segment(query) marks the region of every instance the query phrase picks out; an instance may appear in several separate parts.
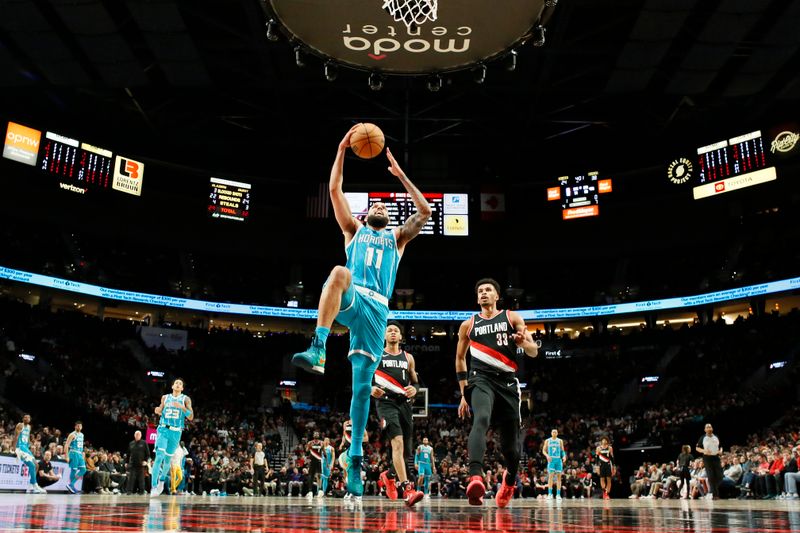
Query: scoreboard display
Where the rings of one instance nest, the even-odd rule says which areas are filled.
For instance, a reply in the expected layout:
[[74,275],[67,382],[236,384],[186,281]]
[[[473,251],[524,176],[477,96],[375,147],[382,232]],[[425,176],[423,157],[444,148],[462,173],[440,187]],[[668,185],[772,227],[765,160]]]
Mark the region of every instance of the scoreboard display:
[[761,130],[752,132],[698,148],[697,153],[697,177],[700,184],[693,189],[694,199],[699,199],[763,183],[777,179],[776,168],[770,164]]
[[[420,234],[429,235],[458,236],[468,236],[469,232],[468,217],[469,213],[468,202],[468,195],[464,193],[423,193],[431,208],[432,214]],[[346,192],[345,195],[350,205],[353,216],[360,218],[366,217],[369,209],[373,204],[381,202],[386,205],[390,220],[390,225],[400,225],[417,210],[410,194],[405,192]]]
[[86,195],[91,190],[105,190],[110,189],[137,196],[141,196],[144,164],[131,158],[113,154],[112,151],[51,131],[45,132],[9,121],[3,152],[3,157],[38,168],[42,173],[55,178],[58,186],[63,190]]
[[48,131],[41,146],[39,167],[42,171],[55,176],[68,183],[85,188],[91,188],[108,189],[111,183],[113,164],[113,155],[110,151],[70,138]]
[[562,176],[558,178],[559,186],[548,189],[547,194],[549,201],[561,200],[562,216],[564,220],[597,216],[599,215],[600,194],[612,192],[612,183],[610,179],[599,179],[598,171],[586,172],[588,173],[572,176]]
[[225,219],[239,221],[244,221],[248,219],[250,214],[251,184],[216,178],[211,178],[208,208],[209,217],[214,218]]

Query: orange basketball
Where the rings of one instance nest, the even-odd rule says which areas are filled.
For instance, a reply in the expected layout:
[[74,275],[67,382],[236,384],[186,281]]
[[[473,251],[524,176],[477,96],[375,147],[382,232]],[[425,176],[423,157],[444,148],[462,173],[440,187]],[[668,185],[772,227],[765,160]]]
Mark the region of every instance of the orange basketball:
[[359,158],[370,159],[380,154],[384,147],[385,143],[384,135],[380,128],[374,124],[370,123],[359,123],[356,130],[351,136],[350,141],[350,145],[353,151]]

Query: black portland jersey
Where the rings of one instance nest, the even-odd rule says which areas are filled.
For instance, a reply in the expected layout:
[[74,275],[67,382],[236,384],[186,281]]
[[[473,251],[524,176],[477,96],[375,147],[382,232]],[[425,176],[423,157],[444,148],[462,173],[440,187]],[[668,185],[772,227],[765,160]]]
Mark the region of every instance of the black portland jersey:
[[410,384],[410,379],[409,362],[405,350],[395,354],[384,352],[380,363],[374,375],[374,384],[386,391],[386,399],[396,399],[405,398],[405,387]]
[[518,366],[516,362],[517,346],[512,336],[516,332],[508,317],[508,311],[500,311],[492,318],[486,318],[478,314],[472,317],[468,335],[470,343],[470,353],[471,357],[470,370],[486,371],[494,373],[516,373]]

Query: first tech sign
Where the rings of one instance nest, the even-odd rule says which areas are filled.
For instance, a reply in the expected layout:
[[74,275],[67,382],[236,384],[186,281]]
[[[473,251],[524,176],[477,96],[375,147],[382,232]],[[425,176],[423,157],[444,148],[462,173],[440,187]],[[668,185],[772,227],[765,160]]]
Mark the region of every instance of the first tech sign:
[[143,178],[144,164],[140,162],[121,156],[117,156],[114,167],[114,174],[112,188],[119,191],[138,196],[141,196]]

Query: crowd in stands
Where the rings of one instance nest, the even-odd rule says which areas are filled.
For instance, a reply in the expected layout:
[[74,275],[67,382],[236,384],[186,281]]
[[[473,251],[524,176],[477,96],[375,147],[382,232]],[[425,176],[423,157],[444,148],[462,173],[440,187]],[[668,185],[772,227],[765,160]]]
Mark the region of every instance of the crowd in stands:
[[[638,442],[678,452],[687,428],[709,418],[741,413],[769,399],[775,418],[791,407],[798,367],[793,363],[782,370],[783,380],[753,378],[780,352],[791,358],[798,312],[780,317],[768,315],[727,324],[721,321],[677,329],[651,328],[624,335],[611,329],[571,339],[556,333],[543,337],[543,342],[557,343],[570,358],[530,360],[522,370],[532,389],[531,408],[524,411],[523,462],[517,485],[519,497],[541,496],[546,489],[542,443],[552,427],[558,428],[567,445],[564,484],[565,497],[597,496],[595,448],[601,436],[608,436],[617,450]],[[349,392],[335,376],[344,375],[346,337],[330,338],[331,368],[326,378],[318,380],[305,402],[330,411],[297,411],[275,392],[276,362],[306,343],[301,335],[278,334],[258,339],[248,332],[223,328],[201,332],[191,329],[187,349],[174,353],[138,346],[146,359],[172,377],[183,376],[196,406],[196,417],[184,435],[187,452],[185,492],[200,494],[250,494],[262,492],[301,495],[313,492],[304,445],[316,430],[339,446]],[[106,423],[118,433],[116,441],[87,424],[87,491],[126,491],[129,467],[125,442],[157,421],[153,411],[159,396],[168,391],[169,380],[153,383],[145,374],[142,361],[133,356],[128,342],[136,339],[135,328],[126,322],[104,321],[78,313],[53,313],[14,302],[0,302],[0,351],[4,351],[0,395],[10,402],[2,411],[2,453],[10,452],[13,430],[28,402],[37,397],[59,402],[72,419],[94,416],[95,425]],[[761,419],[749,421],[741,440],[732,440],[725,466],[743,465],[741,477],[732,470],[739,492],[752,497],[779,496],[790,488],[783,480],[798,439],[796,418],[784,423],[781,432],[764,428],[774,421],[762,414]],[[457,419],[454,409],[443,408],[415,421],[415,443],[428,436],[434,447],[437,472],[432,492],[446,498],[463,498],[467,476],[467,437],[470,423]],[[440,347],[418,356],[418,370],[431,391],[431,403],[452,403],[456,387],[452,375],[452,338],[428,339],[409,333],[409,345]],[[617,468],[611,495],[675,496],[674,467],[662,462],[645,465],[635,473]],[[63,442],[72,422],[52,421],[54,414],[46,410],[35,415],[32,450],[41,461],[46,450],[56,460],[64,456]],[[370,439],[365,445],[367,494],[380,492],[379,473],[389,465],[386,446],[380,437],[379,422],[373,415],[368,424]],[[488,435],[486,485],[493,491],[504,469],[492,434]],[[268,455],[267,487],[253,487],[253,450],[259,441]],[[640,378],[659,366],[663,389],[638,389]],[[688,495],[703,496],[702,465],[696,460]],[[332,474],[332,491],[342,493],[342,480],[338,465]],[[33,362],[16,357],[22,349],[37,356]],[[703,385],[713,379],[714,388]]]

